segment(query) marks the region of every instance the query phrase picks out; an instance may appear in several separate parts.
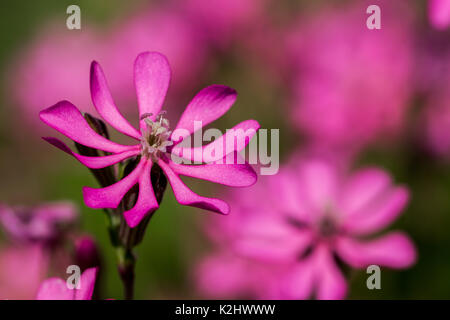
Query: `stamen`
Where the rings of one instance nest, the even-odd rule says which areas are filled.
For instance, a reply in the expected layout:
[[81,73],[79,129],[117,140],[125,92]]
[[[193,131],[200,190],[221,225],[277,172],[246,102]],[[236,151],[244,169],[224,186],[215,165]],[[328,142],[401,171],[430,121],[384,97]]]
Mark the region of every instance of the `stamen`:
[[146,128],[142,129],[142,136],[141,140],[142,150],[142,155],[148,157],[152,157],[154,161],[161,153],[165,153],[167,147],[173,145],[173,142],[169,140],[172,131],[169,131],[169,121],[163,116],[167,113],[165,111],[161,111],[156,117],[155,121],[149,118],[154,115],[151,113],[142,114],[141,118],[146,124]]

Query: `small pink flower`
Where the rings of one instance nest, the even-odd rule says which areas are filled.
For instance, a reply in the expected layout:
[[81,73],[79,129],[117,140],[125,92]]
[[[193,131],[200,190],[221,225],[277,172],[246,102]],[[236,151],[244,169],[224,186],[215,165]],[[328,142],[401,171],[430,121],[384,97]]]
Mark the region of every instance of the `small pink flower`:
[[[79,110],[68,101],[62,101],[40,113],[40,117],[42,121],[71,139],[85,146],[105,151],[112,154],[104,157],[89,157],[74,153],[60,140],[53,138],[43,138],[48,142],[73,156],[87,167],[95,169],[107,167],[129,158],[140,157],[139,163],[133,171],[120,181],[107,187],[98,189],[83,187],[84,204],[92,208],[117,208],[122,198],[134,185],[139,184],[139,194],[135,206],[123,214],[129,226],[134,227],[143,219],[146,214],[158,208],[150,177],[151,168],[155,163],[163,170],[174,192],[176,200],[181,204],[227,214],[229,210],[228,204],[218,199],[202,197],[191,191],[178,176],[183,175],[236,187],[252,185],[256,180],[256,174],[248,164],[219,164],[214,162],[242,150],[248,142],[244,144],[233,143],[233,150],[227,150],[225,154],[217,155],[205,154],[204,150],[224,143],[227,138],[227,134],[205,146],[197,146],[193,149],[176,145],[192,134],[196,128],[195,121],[201,121],[204,127],[220,117],[229,110],[236,98],[236,91],[228,87],[220,85],[212,85],[200,91],[188,105],[175,128],[176,139],[169,129],[169,123],[160,112],[169,84],[171,73],[167,59],[162,54],[154,52],[144,52],[137,57],[134,67],[134,78],[140,114],[140,131],[136,130],[121,114],[115,105],[109,90],[103,73],[98,63],[93,62],[91,66],[91,93],[94,106],[106,122],[122,133],[139,142],[132,146],[117,144],[97,134],[88,124]],[[201,153],[204,165],[188,165],[178,164],[171,160],[172,155],[178,156],[183,154],[183,150],[189,152],[190,160],[196,160],[196,154]],[[235,126],[234,129],[251,129],[254,134],[259,127],[258,121],[246,120]]]
[[[218,281],[223,282],[228,278],[236,282],[230,290],[238,289],[252,292],[266,290],[255,296],[283,299],[305,299],[314,295],[319,299],[343,299],[347,292],[347,282],[335,260],[336,256],[353,268],[364,268],[372,264],[399,269],[411,266],[416,261],[416,251],[409,237],[398,231],[392,231],[384,235],[369,239],[367,237],[390,225],[400,214],[408,202],[409,193],[405,187],[393,185],[388,173],[376,168],[367,168],[359,170],[348,176],[331,162],[320,159],[305,159],[294,167],[284,169],[276,176],[269,177],[250,190],[231,197],[234,201],[234,213],[228,217],[210,225],[209,234],[219,246],[219,253],[209,262],[210,274],[218,271],[220,264],[214,262],[228,256],[228,264],[235,267],[230,269],[230,274],[217,279],[200,277],[201,287],[215,287]],[[259,281],[250,281],[254,273],[260,274]],[[232,251],[235,256],[234,261],[228,253]]]
[[65,280],[58,278],[52,278],[45,280],[40,286],[35,300],[91,300],[94,290],[97,273],[98,272],[97,268],[91,268],[84,271],[81,275],[79,285],[79,289],[75,288],[70,288],[67,284]]
[[450,159],[450,95],[446,92],[437,92],[429,101],[424,111],[424,122],[425,128],[423,138],[424,136],[424,141],[429,150],[435,154]]
[[450,0],[429,0],[428,5],[428,13],[430,21],[434,28],[439,29],[447,29],[450,25]]
[[11,246],[0,248],[0,299],[9,299],[26,300],[34,298],[41,282],[45,277],[48,270],[49,258],[47,254],[40,245],[29,245],[25,246]]
[[0,224],[5,230],[7,235],[15,241],[24,242],[50,242],[56,240],[61,236],[62,232],[75,222],[77,215],[77,209],[71,202],[55,202],[40,205],[32,208],[20,207],[14,207],[0,206]]

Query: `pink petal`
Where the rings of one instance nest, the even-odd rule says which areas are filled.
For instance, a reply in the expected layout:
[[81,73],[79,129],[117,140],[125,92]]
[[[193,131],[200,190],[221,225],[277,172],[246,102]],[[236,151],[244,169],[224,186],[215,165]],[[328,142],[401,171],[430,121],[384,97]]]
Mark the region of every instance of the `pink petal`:
[[429,0],[429,17],[432,24],[436,29],[444,29],[450,26],[450,0]]
[[93,148],[109,152],[116,153],[128,151],[130,147],[118,144],[111,141],[96,133],[89,125],[83,117],[81,113],[74,105],[67,101],[60,101],[55,105],[40,112],[40,119],[45,123],[69,138],[83,145]]
[[43,137],[43,139],[61,150],[76,158],[80,162],[88,168],[97,169],[103,168],[117,163],[128,158],[130,158],[135,156],[140,153],[139,146],[135,146],[129,147],[129,150],[111,155],[100,157],[93,157],[80,155],[73,152],[68,146],[58,139],[50,137]]
[[93,293],[95,285],[95,283],[98,271],[98,268],[89,268],[84,271],[81,276],[80,281],[80,289],[75,289],[75,295],[74,300],[91,300],[92,298]]
[[75,300],[75,290],[72,290],[67,287],[67,283],[63,280],[58,278],[51,278],[44,281],[41,285],[36,296],[36,300]]
[[91,65],[90,78],[90,87],[92,100],[97,111],[105,121],[117,130],[122,133],[138,140],[140,139],[141,135],[122,115],[116,106],[110,93],[105,76],[99,64],[94,60]]
[[257,181],[257,175],[250,165],[246,164],[217,164],[195,165],[185,165],[177,164],[171,161],[170,160],[169,165],[177,175],[181,175],[188,176],[226,185],[228,186],[239,187],[251,186]]
[[158,209],[158,203],[155,197],[153,187],[151,181],[151,171],[152,163],[148,161],[139,177],[138,184],[139,182],[139,193],[137,201],[133,208],[123,213],[127,224],[132,228],[136,227],[144,217],[153,210]]
[[229,210],[228,204],[221,200],[212,198],[202,197],[191,191],[171,168],[171,167],[162,160],[159,160],[158,163],[168,179],[173,190],[175,196],[177,200],[180,204],[185,205],[191,206],[224,214],[228,214]]
[[[204,146],[191,148],[176,145],[171,152],[176,155],[193,161],[200,161],[205,163],[214,162],[222,159],[229,154],[235,152],[241,152],[247,145],[252,138],[256,133],[260,126],[258,122],[254,120],[247,120],[240,123],[212,142]],[[230,147],[227,148],[227,140]],[[214,154],[213,150],[219,151]],[[249,135],[245,135],[247,131]]]
[[335,246],[340,257],[350,265],[355,268],[364,268],[372,264],[394,268],[405,268],[410,266],[416,262],[416,251],[409,237],[400,232],[393,232],[373,240],[365,241],[361,241],[347,237],[340,237]]
[[138,182],[138,180],[147,161],[146,159],[142,159],[134,170],[124,178],[118,182],[114,184],[104,188],[97,188],[83,187],[83,194],[85,205],[91,208],[117,208],[117,207],[126,193]]
[[403,187],[397,187],[384,192],[382,196],[377,198],[376,201],[369,206],[362,209],[343,222],[342,229],[356,235],[363,235],[378,231],[388,226],[400,215],[407,204],[409,199],[409,193],[407,189]]
[[192,100],[188,105],[182,115],[174,131],[178,129],[183,129],[188,131],[189,133],[182,136],[183,138],[190,135],[194,132],[194,121],[201,121],[202,123],[201,127],[205,126],[219,118],[228,111],[235,102],[237,94],[235,90],[226,86],[220,85],[212,85],[201,90]]
[[359,211],[372,202],[377,200],[377,196],[381,195],[385,191],[391,186],[391,179],[387,173],[382,170],[375,168],[367,168],[359,171],[352,175],[348,182],[344,185],[338,205],[342,215],[348,219],[351,219],[352,215]]
[[335,262],[331,253],[327,247],[323,246],[319,246],[316,250],[315,255],[317,286],[317,299],[322,300],[334,300],[343,299],[347,293],[347,282]]
[[[171,72],[169,64],[165,56],[156,52],[146,52],[139,54],[135,61],[134,68],[134,78],[138,102],[140,116],[151,113],[153,114],[152,119],[154,120],[160,111],[164,101],[166,93],[168,89],[171,76]],[[146,127],[144,121],[140,121],[141,125],[141,129]]]

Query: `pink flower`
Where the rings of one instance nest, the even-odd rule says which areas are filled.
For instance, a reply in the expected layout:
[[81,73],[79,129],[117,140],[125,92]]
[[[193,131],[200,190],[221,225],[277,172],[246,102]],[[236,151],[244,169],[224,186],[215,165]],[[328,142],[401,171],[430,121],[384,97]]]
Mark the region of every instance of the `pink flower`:
[[445,29],[450,26],[450,0],[429,0],[428,5],[428,13],[430,21],[433,27],[437,29]]
[[[83,188],[84,201],[87,206],[93,208],[116,208],[124,196],[134,185],[139,184],[139,195],[135,206],[123,214],[130,227],[136,227],[146,214],[158,208],[150,177],[150,171],[153,165],[158,165],[164,172],[174,192],[176,200],[181,204],[227,214],[229,210],[228,204],[221,200],[199,196],[190,190],[178,176],[184,175],[236,187],[252,185],[256,180],[256,174],[248,164],[222,164],[214,163],[225,155],[205,155],[204,150],[225,143],[228,134],[203,147],[198,146],[193,149],[176,145],[183,139],[189,136],[197,129],[195,121],[202,121],[202,127],[221,117],[231,107],[236,98],[236,91],[228,87],[220,85],[212,85],[200,91],[187,106],[174,130],[175,136],[169,129],[169,123],[160,112],[168,88],[171,75],[170,68],[167,60],[162,54],[154,52],[144,52],[137,57],[134,67],[134,79],[138,100],[140,119],[140,131],[136,130],[121,114],[115,105],[109,90],[103,73],[98,63],[93,62],[91,66],[91,93],[94,105],[105,121],[122,133],[139,142],[132,146],[117,144],[97,134],[88,124],[79,110],[68,101],[62,101],[40,113],[40,117],[42,121],[71,139],[85,146],[105,151],[112,154],[104,157],[88,157],[74,153],[60,140],[53,138],[44,138],[45,140],[73,156],[87,167],[96,169],[110,166],[129,158],[140,157],[139,163],[133,171],[120,181],[105,188],[96,189],[87,187]],[[197,154],[203,155],[203,162],[209,164],[190,166],[176,163],[170,158],[183,154],[183,150],[189,152],[190,160],[198,159]],[[253,135],[259,127],[258,121],[246,120],[233,128],[251,129]],[[230,155],[244,148],[243,144],[234,143],[234,149],[226,151]]]
[[13,240],[21,242],[43,242],[48,243],[60,238],[64,230],[75,222],[77,215],[77,209],[71,202],[55,202],[40,205],[32,208],[20,207],[14,207],[0,206],[0,225]]
[[85,235],[80,237],[75,240],[75,248],[74,252],[76,264],[80,266],[81,270],[85,270],[92,267],[101,265],[101,258],[99,250],[97,245],[94,239],[90,236]]
[[396,6],[400,3],[383,1],[379,4],[382,9],[382,25],[380,30],[369,30],[365,25],[367,6],[362,5],[326,10],[312,18],[303,18],[296,30],[289,37],[289,50],[292,60],[290,68],[295,70],[292,105],[293,124],[315,142],[328,146],[336,146],[358,149],[382,137],[392,137],[402,129],[411,93],[411,81],[412,59],[409,11],[407,7]]
[[[218,253],[205,263],[211,270],[198,278],[202,288],[209,287],[215,289],[230,279],[231,290],[250,292],[257,297],[285,299],[305,299],[314,295],[319,299],[343,299],[347,292],[347,282],[335,260],[335,256],[353,268],[364,268],[372,264],[399,269],[411,266],[416,261],[416,251],[409,237],[401,232],[395,230],[374,238],[367,238],[388,226],[398,217],[408,202],[409,193],[404,186],[394,186],[388,174],[378,168],[364,168],[349,175],[329,161],[321,159],[307,159],[290,168],[286,167],[276,176],[271,176],[244,194],[232,196],[234,203],[234,213],[228,217],[210,225],[209,235],[219,247]],[[215,273],[219,275],[224,259],[228,259],[229,275],[223,272],[221,277],[210,277]],[[252,280],[253,274],[259,274],[258,279]],[[230,258],[230,252],[234,252],[234,258]],[[204,263],[201,270],[206,270]]]
[[97,268],[91,268],[84,271],[80,277],[79,288],[69,288],[65,280],[58,278],[52,278],[45,280],[40,286],[35,300],[91,300],[93,295],[96,278],[98,272]]
[[41,282],[45,277],[48,268],[49,260],[47,255],[41,246],[36,245],[30,246],[13,246],[5,247],[0,249],[0,299],[15,299],[19,300],[26,299],[33,299],[35,296]]

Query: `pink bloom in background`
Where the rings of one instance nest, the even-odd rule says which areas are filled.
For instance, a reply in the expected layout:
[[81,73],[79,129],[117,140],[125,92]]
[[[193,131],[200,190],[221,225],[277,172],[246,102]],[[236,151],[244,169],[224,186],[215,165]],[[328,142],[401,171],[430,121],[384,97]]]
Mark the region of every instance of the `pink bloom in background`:
[[[121,114],[115,105],[109,90],[103,73],[98,63],[93,62],[91,66],[91,93],[94,105],[105,121],[120,132],[138,141],[136,145],[128,146],[115,143],[97,134],[88,124],[78,109],[68,101],[62,101],[40,113],[40,117],[42,121],[71,139],[85,146],[113,153],[103,157],[88,157],[74,153],[60,140],[53,138],[44,138],[50,143],[73,156],[86,166],[94,169],[107,167],[129,158],[140,157],[139,163],[133,171],[119,182],[105,188],[96,189],[87,187],[83,188],[84,201],[87,206],[93,208],[117,208],[122,198],[134,185],[139,184],[139,195],[135,206],[123,214],[129,226],[134,227],[150,212],[158,208],[150,177],[150,170],[155,163],[163,170],[174,192],[175,197],[180,204],[197,207],[225,214],[230,210],[228,204],[221,200],[199,196],[190,190],[178,176],[188,176],[236,187],[252,185],[256,180],[256,174],[248,164],[218,164],[214,162],[242,150],[249,141],[246,139],[245,144],[238,144],[234,139],[233,150],[226,150],[226,155],[212,154],[205,151],[223,144],[227,139],[227,134],[203,147],[190,148],[177,145],[194,132],[195,121],[202,121],[202,126],[206,126],[227,112],[236,99],[236,92],[231,88],[220,85],[212,85],[200,91],[187,106],[174,130],[175,137],[169,129],[169,123],[160,112],[168,88],[171,75],[170,68],[167,60],[161,53],[145,52],[136,57],[134,79],[138,100],[140,120],[140,131],[136,130]],[[205,165],[187,165],[177,164],[171,160],[172,155],[185,155],[184,151],[189,151],[190,160],[200,159],[195,156],[200,153]],[[252,129],[254,134],[259,127],[258,121],[246,120],[235,126],[244,130]]]
[[400,6],[400,2],[382,2],[377,3],[382,9],[382,25],[380,30],[370,30],[365,26],[367,6],[359,5],[322,11],[311,18],[305,16],[288,38],[291,63],[291,68],[297,68],[294,78],[292,108],[293,124],[314,141],[325,146],[334,145],[357,149],[381,137],[392,136],[400,131],[403,125],[411,93],[411,81],[412,59],[409,11],[408,7]]
[[450,0],[429,0],[428,5],[428,13],[430,21],[433,27],[437,29],[447,29],[450,25]]
[[21,300],[25,300],[34,299],[40,284],[46,276],[48,265],[48,256],[40,245],[28,245],[26,246],[12,246],[0,248],[0,299]]
[[76,263],[81,269],[81,270],[85,270],[89,268],[96,267],[101,265],[101,258],[98,246],[97,245],[95,239],[88,235],[84,235],[79,237],[75,240],[75,250],[74,254]]
[[59,239],[67,229],[75,223],[78,214],[76,206],[69,202],[54,202],[44,204],[34,207],[29,208],[25,207],[14,207],[0,206],[0,225],[9,237],[18,242],[37,242],[48,243]]
[[[278,175],[268,177],[253,188],[231,196],[234,206],[233,214],[223,219],[216,219],[206,230],[218,247],[217,253],[205,259],[200,265],[197,275],[199,286],[204,293],[218,295],[249,294],[256,298],[305,299],[314,296],[319,299],[343,299],[347,293],[347,282],[335,260],[336,256],[353,268],[364,268],[372,264],[398,269],[410,267],[416,261],[416,251],[409,237],[396,230],[374,238],[367,238],[391,224],[401,213],[408,201],[409,193],[405,187],[394,185],[386,172],[376,168],[365,168],[348,175],[332,162],[317,158],[303,159],[297,165],[283,168]],[[224,269],[225,265],[229,266],[228,273]]]
[[31,124],[35,124],[39,112],[56,100],[70,97],[74,103],[81,106],[88,111],[92,110],[89,93],[89,87],[85,80],[89,74],[88,66],[92,59],[92,54],[102,57],[104,49],[99,37],[90,30],[83,28],[83,32],[74,32],[63,28],[50,26],[42,31],[14,64],[12,91],[15,99],[21,108],[22,114]]
[[80,278],[80,289],[74,288],[72,289],[67,286],[66,280],[58,278],[52,278],[45,280],[40,286],[35,300],[91,300],[94,291],[95,283],[98,271],[97,268],[90,268],[83,272]]

